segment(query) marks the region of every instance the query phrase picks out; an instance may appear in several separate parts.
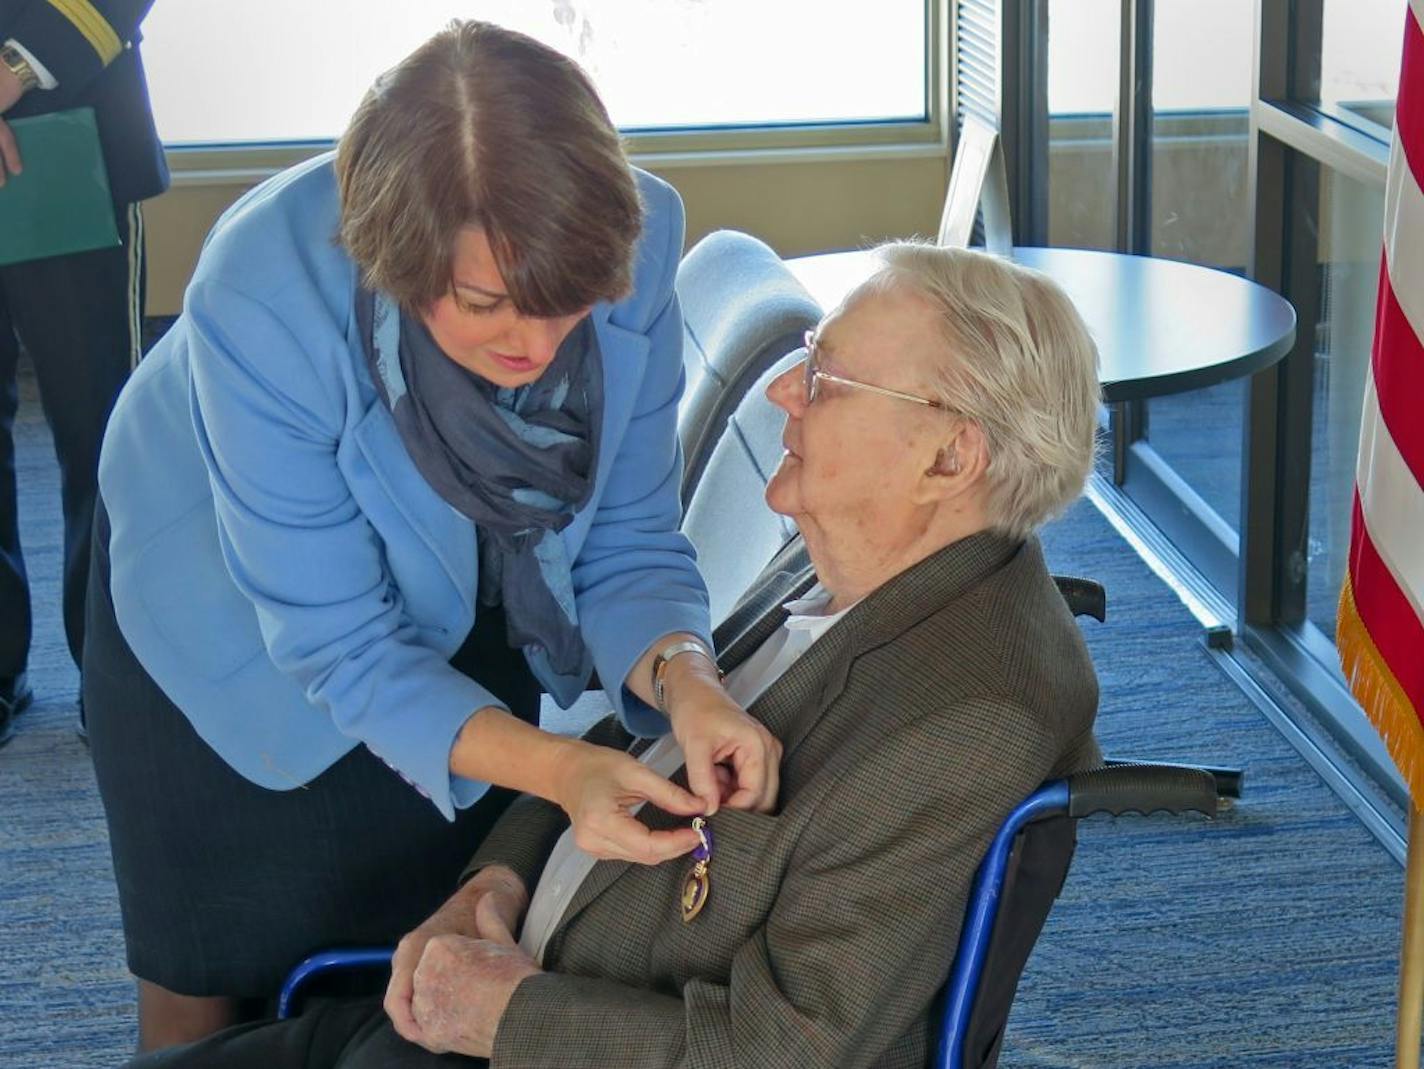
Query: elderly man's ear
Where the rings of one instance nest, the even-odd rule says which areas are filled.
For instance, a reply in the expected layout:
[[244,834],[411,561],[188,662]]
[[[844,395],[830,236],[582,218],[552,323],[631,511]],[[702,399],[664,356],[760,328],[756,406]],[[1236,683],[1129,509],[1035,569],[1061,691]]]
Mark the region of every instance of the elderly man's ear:
[[920,479],[918,497],[921,504],[943,503],[961,496],[979,484],[988,462],[987,442],[978,424],[968,423],[961,426],[947,444],[940,446]]

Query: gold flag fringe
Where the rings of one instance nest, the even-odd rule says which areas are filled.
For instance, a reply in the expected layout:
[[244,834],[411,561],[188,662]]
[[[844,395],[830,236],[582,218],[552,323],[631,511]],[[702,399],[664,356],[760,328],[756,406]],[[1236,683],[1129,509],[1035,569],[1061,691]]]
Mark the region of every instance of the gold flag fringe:
[[1347,574],[1341,591],[1338,614],[1337,644],[1343,672],[1354,695],[1385,743],[1388,751],[1409,788],[1415,810],[1424,810],[1424,727],[1416,710],[1376,646],[1356,608],[1351,581]]

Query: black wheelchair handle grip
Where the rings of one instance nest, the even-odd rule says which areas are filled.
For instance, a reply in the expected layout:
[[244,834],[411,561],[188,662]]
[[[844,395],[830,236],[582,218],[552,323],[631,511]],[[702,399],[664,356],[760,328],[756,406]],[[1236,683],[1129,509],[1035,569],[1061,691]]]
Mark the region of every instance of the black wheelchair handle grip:
[[1158,811],[1181,813],[1192,809],[1213,817],[1217,810],[1216,780],[1206,769],[1170,765],[1120,764],[1075,774],[1069,778],[1069,816],[1077,818],[1100,812],[1118,815],[1129,812],[1148,814]]
[[[1179,767],[1200,769],[1212,775],[1218,797],[1224,799],[1241,799],[1243,790],[1244,773],[1241,769],[1215,766],[1161,762],[1149,762],[1154,767]],[[1126,759],[1118,759],[1108,758],[1104,760],[1104,766],[1139,766],[1148,763]]]

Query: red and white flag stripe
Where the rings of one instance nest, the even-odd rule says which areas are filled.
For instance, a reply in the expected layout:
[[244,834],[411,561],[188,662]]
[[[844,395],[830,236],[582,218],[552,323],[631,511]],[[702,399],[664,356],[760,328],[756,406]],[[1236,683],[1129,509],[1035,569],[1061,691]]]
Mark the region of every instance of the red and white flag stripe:
[[1348,574],[1341,595],[1337,640],[1343,667],[1356,697],[1382,736],[1409,786],[1417,808],[1424,808],[1424,187],[1424,0],[1410,0],[1385,201],[1384,238],[1376,321],[1362,417]]

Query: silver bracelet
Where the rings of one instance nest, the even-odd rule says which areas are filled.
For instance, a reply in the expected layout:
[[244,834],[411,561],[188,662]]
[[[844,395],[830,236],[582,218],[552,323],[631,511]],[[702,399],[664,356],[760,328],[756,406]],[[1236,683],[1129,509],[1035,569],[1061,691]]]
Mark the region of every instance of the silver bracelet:
[[664,691],[664,681],[667,665],[674,657],[687,653],[698,653],[705,657],[716,667],[716,661],[710,652],[701,642],[690,640],[680,640],[669,645],[658,651],[652,665],[652,688],[656,707],[661,713],[667,714]]

